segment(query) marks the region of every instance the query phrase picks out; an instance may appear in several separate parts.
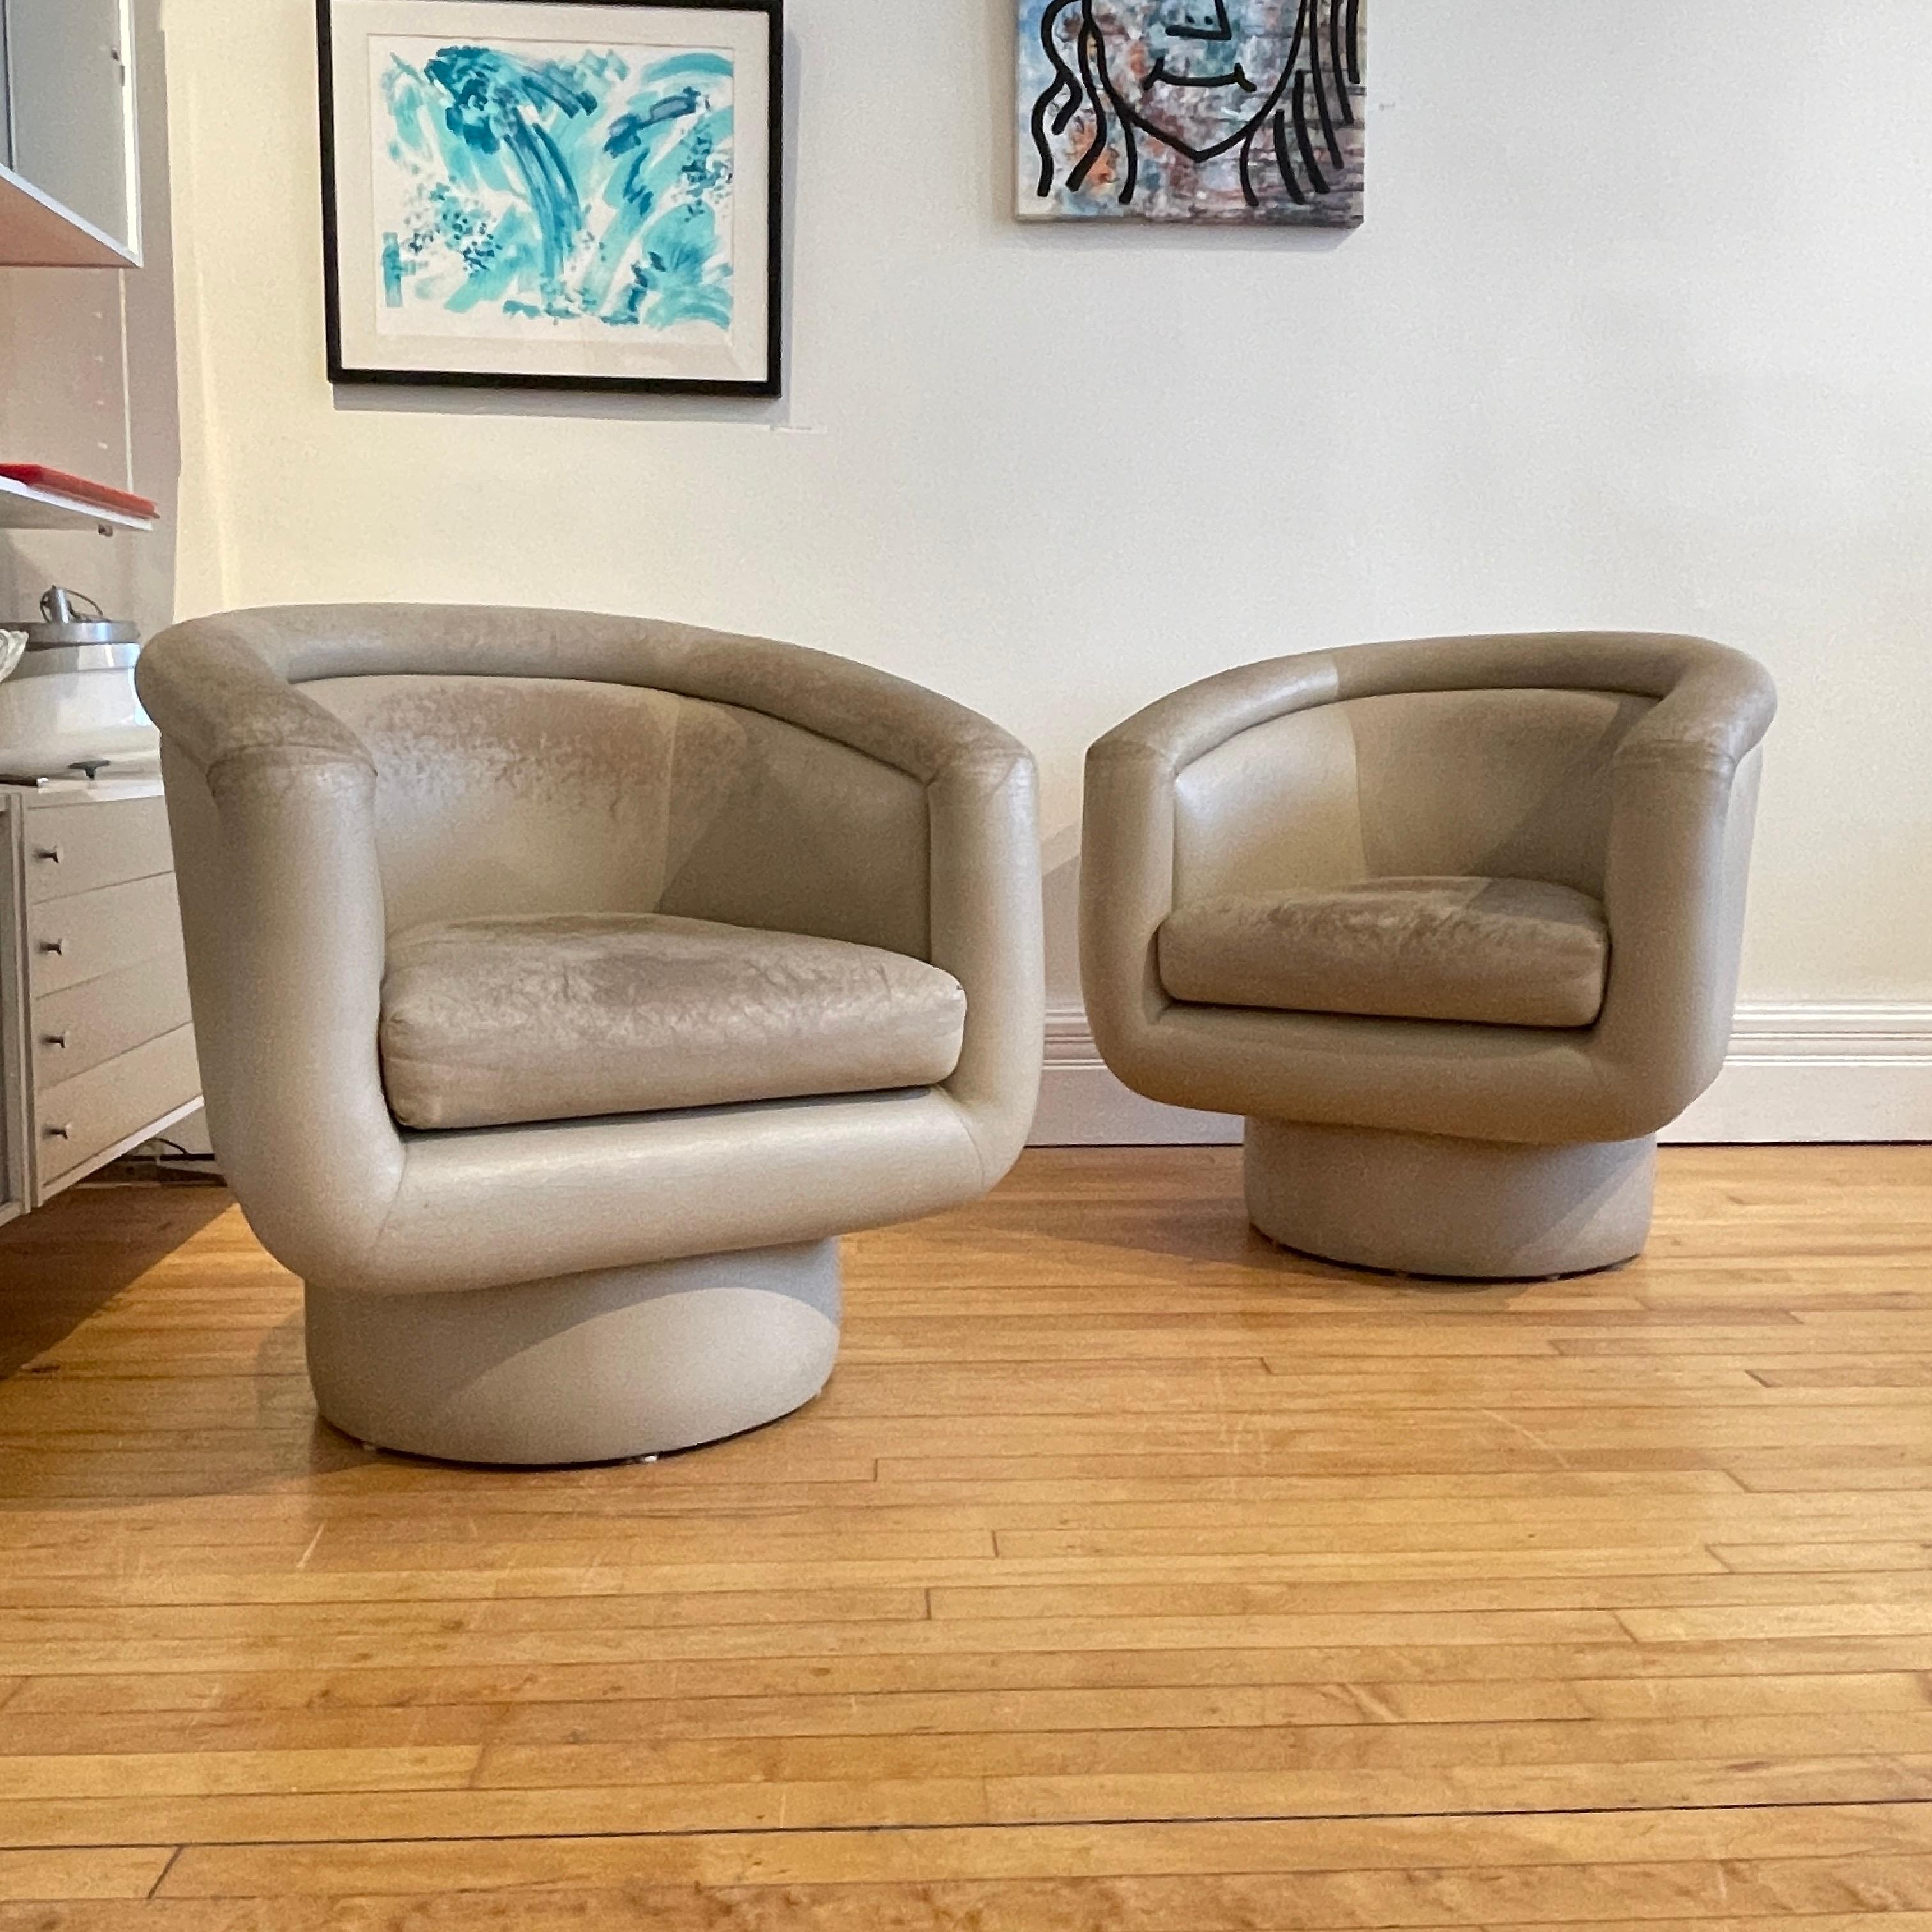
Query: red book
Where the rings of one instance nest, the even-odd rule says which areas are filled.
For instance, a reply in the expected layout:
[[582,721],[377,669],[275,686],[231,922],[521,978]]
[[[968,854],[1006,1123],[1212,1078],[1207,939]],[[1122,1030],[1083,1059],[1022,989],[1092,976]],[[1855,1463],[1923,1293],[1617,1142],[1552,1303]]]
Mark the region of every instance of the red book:
[[158,516],[158,507],[153,501],[134,494],[36,464],[0,464],[0,476],[16,481],[31,488],[66,497],[86,506],[104,508],[152,520]]

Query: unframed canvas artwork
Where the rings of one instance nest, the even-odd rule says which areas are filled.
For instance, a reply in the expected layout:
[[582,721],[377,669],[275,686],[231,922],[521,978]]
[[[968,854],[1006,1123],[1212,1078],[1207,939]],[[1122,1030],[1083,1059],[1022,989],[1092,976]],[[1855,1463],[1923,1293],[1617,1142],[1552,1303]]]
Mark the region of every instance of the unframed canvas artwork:
[[732,320],[733,63],[728,50],[534,43],[481,45],[389,36],[370,37],[376,222],[382,253],[382,333],[519,338],[625,329],[728,331]]
[[1018,212],[1028,219],[1104,218],[1352,227],[1363,219],[1366,0],[1020,0]]

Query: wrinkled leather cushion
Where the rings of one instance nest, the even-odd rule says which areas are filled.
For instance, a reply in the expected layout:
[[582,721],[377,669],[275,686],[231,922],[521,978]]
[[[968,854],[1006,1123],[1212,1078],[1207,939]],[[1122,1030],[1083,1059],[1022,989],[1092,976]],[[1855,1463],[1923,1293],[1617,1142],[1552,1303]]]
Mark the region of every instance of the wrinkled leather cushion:
[[392,1111],[406,1126],[426,1130],[470,1128],[933,1085],[952,1073],[961,1054],[967,1000],[956,980],[923,962],[868,946],[660,915],[488,916],[416,926],[392,939],[382,993],[380,1042],[383,1079]]
[[1372,879],[1346,886],[1217,898],[1179,908],[1162,926],[1158,942],[1160,977],[1172,998],[1194,1004],[1555,1028],[1592,1024],[1602,1006],[1610,948],[1603,908],[1594,898],[1568,887],[1536,881],[1464,877]]

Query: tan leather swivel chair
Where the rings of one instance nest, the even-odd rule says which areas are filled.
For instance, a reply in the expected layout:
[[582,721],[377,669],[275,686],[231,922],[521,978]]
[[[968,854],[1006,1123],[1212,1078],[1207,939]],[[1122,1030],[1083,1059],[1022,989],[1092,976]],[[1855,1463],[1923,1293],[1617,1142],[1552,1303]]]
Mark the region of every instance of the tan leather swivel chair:
[[1562,634],[1400,642],[1284,658],[1217,676],[1154,705],[1098,742],[1088,758],[1082,912],[1083,976],[1093,1031],[1103,1058],[1126,1085],[1160,1102],[1246,1116],[1246,1192],[1253,1223],[1282,1245],[1348,1264],[1402,1272],[1486,1279],[1557,1275],[1622,1262],[1642,1249],[1651,1218],[1656,1135],[1708,1085],[1722,1065],[1732,1019],[1760,753],[1776,703],[1770,680],[1750,658],[1706,641],[1669,636]]
[[622,1459],[714,1439],[772,1419],[814,1396],[832,1368],[839,1321],[838,1234],[943,1210],[988,1189],[1022,1148],[1037,1097],[1042,1004],[1034,767],[1023,746],[974,713],[897,679],[810,650],[632,619],[508,610],[363,606],[250,611],[180,626],[150,646],[140,670],[141,696],[160,730],[209,1123],[223,1166],[260,1239],[306,1285],[309,1363],[322,1414],[362,1441],[456,1460],[530,1465]]

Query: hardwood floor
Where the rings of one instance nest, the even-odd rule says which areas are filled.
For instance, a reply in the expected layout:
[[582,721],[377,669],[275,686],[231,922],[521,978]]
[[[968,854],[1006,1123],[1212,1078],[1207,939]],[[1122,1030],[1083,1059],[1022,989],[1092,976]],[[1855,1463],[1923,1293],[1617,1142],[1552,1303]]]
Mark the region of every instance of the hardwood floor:
[[1932,1928],[1932,1149],[1671,1150],[1650,1255],[1619,1274],[1531,1287],[1461,1288],[1351,1276],[1275,1252],[1245,1230],[1232,1150],[1036,1153],[989,1204],[850,1243],[848,1345],[827,1396],[769,1431],[658,1465],[538,1474],[464,1471],[370,1455],[316,1423],[302,1369],[298,1294],[218,1190],[89,1189],[0,1239],[0,1932],[428,1932],[486,1927],[834,1932],[1312,1932],[1340,1928],[1697,1926]]

